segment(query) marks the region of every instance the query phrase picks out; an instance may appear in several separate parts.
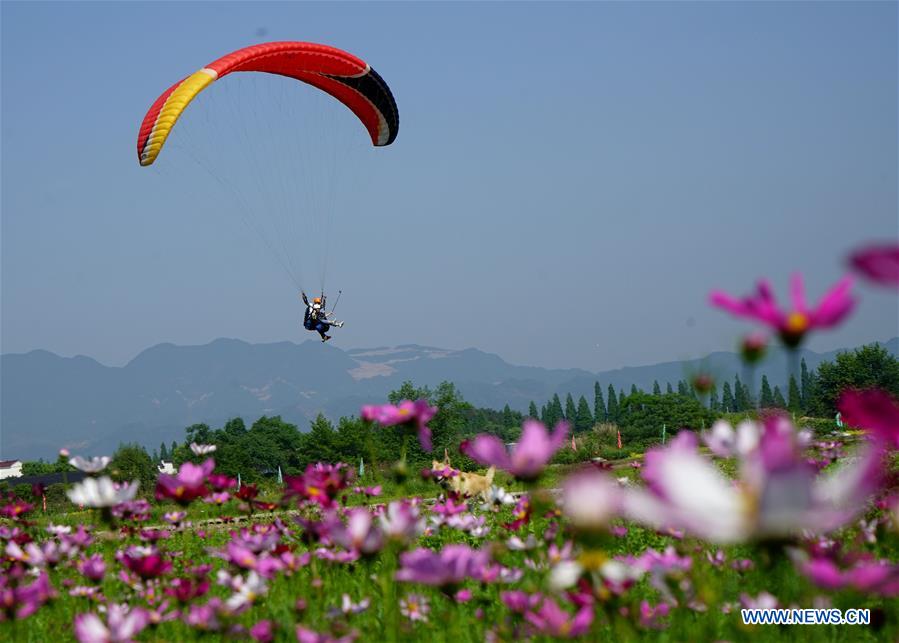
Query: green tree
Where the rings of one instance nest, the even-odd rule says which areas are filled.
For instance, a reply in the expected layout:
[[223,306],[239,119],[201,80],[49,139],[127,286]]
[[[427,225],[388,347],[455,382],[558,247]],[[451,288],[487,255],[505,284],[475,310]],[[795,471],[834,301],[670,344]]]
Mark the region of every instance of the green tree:
[[169,461],[169,453],[167,447],[163,441],[160,446],[159,452],[159,456],[160,460]]
[[873,343],[851,351],[838,353],[833,362],[824,361],[818,367],[809,401],[810,410],[816,415],[830,417],[836,413],[836,401],[844,390],[852,388],[879,388],[899,397],[899,360],[888,352],[881,344]]
[[618,398],[613,386],[609,383],[608,390],[608,408],[607,414],[609,422],[617,422],[619,418]]
[[787,408],[794,413],[800,413],[802,410],[801,392],[795,378],[791,375],[789,383],[788,391]]
[[213,443],[212,434],[212,430],[209,425],[202,423],[197,423],[186,428],[186,443],[209,444]]
[[317,462],[324,462],[333,463],[339,460],[338,453],[338,436],[332,423],[322,414],[318,414],[311,423],[309,432],[302,437],[302,460],[304,465],[313,464]]
[[787,409],[787,404],[782,393],[779,388],[780,387],[775,385],[773,395],[773,406],[780,409]]
[[697,400],[690,397],[673,394],[654,396],[639,392],[637,394],[628,396],[621,402],[622,419],[622,433],[631,438],[659,440],[661,427],[665,425],[673,432],[679,427],[696,428],[710,425],[714,418],[713,414]]
[[508,403],[503,407],[503,427],[512,427],[516,425],[516,422],[511,409]]
[[709,393],[709,409],[713,411],[718,411],[720,406],[718,396],[717,385],[713,383]]
[[148,493],[154,488],[158,472],[154,463],[147,451],[141,446],[135,443],[129,443],[120,445],[113,455],[107,470],[115,481],[129,482],[136,480],[140,480],[140,488],[144,493]]
[[809,398],[811,391],[811,378],[805,359],[802,357],[801,362],[800,399],[800,405],[803,411],[808,410]]
[[657,396],[661,396],[661,391],[660,386],[657,380],[654,380],[653,385],[653,395]]
[[734,398],[734,411],[739,412],[746,411],[751,409],[751,405],[746,387],[742,383],[738,375],[735,375],[734,390],[733,394]]
[[601,385],[597,382],[594,383],[594,412],[595,422],[600,423],[606,421],[608,416]]
[[231,438],[238,439],[246,433],[247,429],[242,418],[238,417],[227,421],[223,429],[224,433]]
[[731,390],[730,382],[725,381],[722,390],[722,395],[721,410],[727,413],[735,411],[735,400]]
[[594,423],[594,419],[591,413],[588,402],[584,396],[580,396],[578,401],[576,418],[574,422],[574,431],[578,433],[589,431],[592,427]]
[[574,424],[577,418],[577,409],[572,396],[569,392],[566,397],[565,410],[565,418],[569,423]]
[[677,391],[679,395],[690,396],[690,388],[686,381],[682,380],[678,381],[677,387]]
[[630,395],[635,395],[639,392],[638,389],[635,384],[632,384],[630,391]]
[[533,419],[537,419],[540,418],[535,402],[531,400],[529,407],[528,416]]
[[395,405],[404,400],[408,400],[415,401],[421,399],[431,399],[431,390],[426,386],[421,388],[415,387],[411,381],[407,380],[401,384],[399,389],[388,393],[388,401]]
[[560,421],[564,419],[564,411],[558,394],[554,394],[550,404],[548,414],[550,417],[548,424],[553,426]]
[[761,382],[761,387],[759,403],[761,408],[769,408],[774,407],[774,399],[767,376],[763,374]]

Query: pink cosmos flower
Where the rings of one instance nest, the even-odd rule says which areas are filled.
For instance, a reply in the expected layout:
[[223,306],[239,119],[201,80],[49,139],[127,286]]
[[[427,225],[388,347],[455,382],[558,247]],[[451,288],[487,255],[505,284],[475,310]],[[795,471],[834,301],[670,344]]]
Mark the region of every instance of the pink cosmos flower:
[[170,499],[184,505],[188,504],[195,499],[206,495],[208,491],[205,485],[207,478],[212,472],[215,465],[214,460],[210,458],[201,465],[196,465],[190,462],[184,462],[181,466],[177,475],[173,476],[165,474],[160,474],[157,481],[156,494],[157,500]]
[[429,603],[426,597],[418,594],[409,594],[404,599],[400,599],[399,605],[401,614],[409,620],[413,622],[427,622],[430,609]]
[[850,313],[854,306],[854,301],[849,294],[852,283],[851,277],[845,277],[829,290],[814,309],[810,309],[806,303],[802,278],[798,272],[791,277],[791,291],[792,309],[786,312],[779,308],[769,282],[763,279],[758,282],[756,294],[741,299],[737,299],[719,290],[713,291],[709,297],[711,305],[721,308],[735,316],[749,318],[762,323],[776,330],[784,344],[790,347],[795,347],[799,345],[807,332],[817,329],[824,329],[836,326]]
[[131,571],[145,580],[159,577],[169,571],[172,567],[172,563],[165,560],[159,550],[154,547],[132,546],[122,552],[118,552],[117,557],[121,563]]
[[363,555],[370,555],[379,551],[383,546],[384,538],[383,533],[375,522],[371,513],[366,508],[358,508],[347,511],[347,524],[337,523],[331,531],[331,535],[334,541],[349,551],[355,551]]
[[15,520],[31,511],[34,507],[32,503],[27,503],[20,499],[16,498],[3,506],[0,510],[0,516]]
[[423,450],[432,451],[431,431],[427,424],[436,415],[438,408],[430,406],[426,399],[420,399],[414,402],[405,399],[397,405],[387,404],[379,406],[375,405],[367,405],[362,407],[361,414],[362,419],[371,422],[376,422],[382,426],[413,425],[417,426],[419,441]]
[[101,554],[94,554],[89,557],[83,557],[77,563],[76,567],[78,571],[88,579],[94,582],[101,582],[105,574],[106,568],[105,562]]
[[640,613],[639,622],[642,627],[650,629],[661,629],[664,625],[659,621],[669,615],[671,608],[667,603],[662,602],[654,607],[647,601],[643,600],[640,605]]
[[849,425],[868,429],[872,437],[877,441],[892,448],[899,449],[899,403],[886,392],[877,389],[867,390],[847,390],[842,393],[837,404],[845,420]]
[[124,643],[133,640],[149,623],[147,612],[141,608],[135,608],[129,609],[127,605],[109,604],[107,612],[107,620],[106,624],[96,614],[90,613],[76,615],[74,623],[74,633],[80,643]]
[[501,600],[506,607],[515,614],[522,614],[535,609],[540,603],[543,597],[540,593],[530,594],[520,590],[504,591],[500,593]]
[[486,550],[477,550],[461,544],[449,544],[439,552],[423,548],[401,554],[400,558],[401,568],[396,574],[397,581],[413,582],[445,588],[454,586],[469,578],[478,579],[484,569],[490,563],[490,552]]
[[425,522],[420,516],[419,510],[409,502],[403,501],[395,501],[388,504],[385,511],[379,517],[381,528],[389,539],[405,544],[411,543],[423,533],[425,528]]
[[594,614],[593,605],[586,605],[580,608],[577,613],[573,616],[560,608],[556,602],[545,596],[539,610],[526,612],[525,617],[530,624],[541,634],[554,637],[571,638],[579,636],[587,632],[592,624]]
[[813,582],[823,588],[834,590],[848,587],[860,592],[877,594],[883,596],[899,596],[899,565],[893,564],[885,560],[862,560],[846,570],[842,570],[829,558],[820,557],[811,559],[800,566],[800,570]]
[[587,469],[569,476],[563,484],[562,499],[562,512],[575,530],[596,532],[605,530],[610,520],[619,512],[622,502],[622,495],[619,485],[612,481],[606,473],[593,469]]
[[840,468],[820,474],[808,463],[802,453],[803,441],[784,417],[771,417],[762,428],[758,448],[740,457],[740,478],[735,482],[727,480],[712,461],[698,453],[696,435],[683,431],[665,448],[652,450],[646,454],[644,476],[648,488],[627,490],[625,500],[625,513],[635,520],[659,529],[669,527],[684,529],[713,542],[733,542],[794,536],[804,531],[827,533],[849,522],[865,507],[865,503],[881,484],[882,462],[880,450],[872,446],[863,447],[857,459],[847,460]]
[[875,283],[886,286],[899,287],[899,244],[884,244],[867,246],[856,251],[850,256],[849,261],[851,267],[868,279]]
[[209,586],[208,580],[189,579],[191,578],[173,578],[165,589],[166,594],[176,599],[179,603],[186,604],[204,595],[208,592]]
[[338,638],[330,635],[316,632],[301,625],[296,625],[296,636],[299,643],[353,643],[358,637],[358,632],[354,630],[347,634]]
[[326,509],[333,507],[339,492],[348,486],[352,478],[352,472],[343,462],[336,465],[318,463],[314,465],[309,465],[302,476],[285,476],[285,498],[297,497],[303,501],[315,503]]
[[31,615],[52,598],[57,595],[49,581],[49,575],[45,572],[41,572],[37,579],[29,585],[21,584],[17,586],[9,586],[8,584],[12,579],[11,575],[4,574],[0,576],[0,623],[9,618],[24,619]]
[[224,474],[213,473],[208,476],[208,482],[214,491],[219,492],[223,492],[229,489],[236,487],[237,483],[236,479],[230,477]]
[[463,442],[459,450],[483,465],[494,466],[505,470],[521,480],[532,481],[537,479],[545,466],[564,444],[569,430],[569,424],[563,421],[558,423],[551,435],[541,422],[528,418],[523,424],[522,432],[518,442],[512,452],[508,453],[501,439],[492,435],[482,434],[469,441]]

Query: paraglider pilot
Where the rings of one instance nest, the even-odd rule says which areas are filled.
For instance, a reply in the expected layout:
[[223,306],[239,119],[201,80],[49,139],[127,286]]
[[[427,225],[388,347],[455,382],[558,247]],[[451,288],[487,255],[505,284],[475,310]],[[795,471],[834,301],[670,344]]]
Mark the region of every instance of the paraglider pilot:
[[325,309],[325,304],[326,298],[323,293],[322,297],[315,297],[310,304],[305,292],[301,292],[301,296],[306,307],[303,324],[304,328],[310,331],[317,331],[322,338],[322,342],[328,341],[332,337],[326,333],[333,326],[339,328],[343,326],[343,321],[332,321],[328,319],[328,314]]

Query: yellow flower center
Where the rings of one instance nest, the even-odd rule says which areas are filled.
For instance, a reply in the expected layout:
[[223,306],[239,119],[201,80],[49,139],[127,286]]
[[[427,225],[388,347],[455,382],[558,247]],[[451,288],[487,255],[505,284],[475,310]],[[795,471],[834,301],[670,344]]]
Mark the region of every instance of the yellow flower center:
[[583,568],[589,571],[598,571],[608,559],[607,555],[602,550],[586,550],[578,556],[578,561],[582,566]]
[[809,327],[809,319],[804,313],[798,312],[793,312],[787,317],[786,326],[789,333],[798,335],[807,331]]

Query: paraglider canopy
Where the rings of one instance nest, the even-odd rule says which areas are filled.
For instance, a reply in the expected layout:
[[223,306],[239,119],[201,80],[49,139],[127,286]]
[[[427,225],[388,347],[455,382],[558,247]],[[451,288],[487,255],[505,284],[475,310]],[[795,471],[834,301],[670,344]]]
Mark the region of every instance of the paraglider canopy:
[[[367,62],[341,49],[316,43],[284,41],[254,45],[227,54],[172,85],[153,102],[140,125],[137,141],[138,162],[163,178],[167,193],[184,192],[177,204],[179,210],[190,211],[193,198],[200,207],[193,208],[200,220],[207,213],[234,212],[258,237],[298,291],[312,286],[302,275],[312,265],[317,265],[319,291],[324,292],[329,263],[330,236],[337,213],[354,214],[368,209],[359,189],[367,175],[356,176],[360,164],[374,149],[390,145],[397,136],[399,121],[397,105],[387,84]],[[237,74],[225,83],[214,82],[236,72],[258,72]],[[164,162],[156,162],[164,147],[168,148]]]
[[264,72],[293,78],[314,86],[330,94],[349,108],[367,129],[375,146],[389,145],[395,140],[398,129],[398,109],[389,88],[380,76],[364,61],[340,49],[315,43],[286,41],[258,44],[238,50],[220,58],[170,87],[150,107],[140,127],[137,144],[139,163],[144,166],[151,165],[160,153],[168,136],[181,114],[195,97],[211,83],[233,72]]

